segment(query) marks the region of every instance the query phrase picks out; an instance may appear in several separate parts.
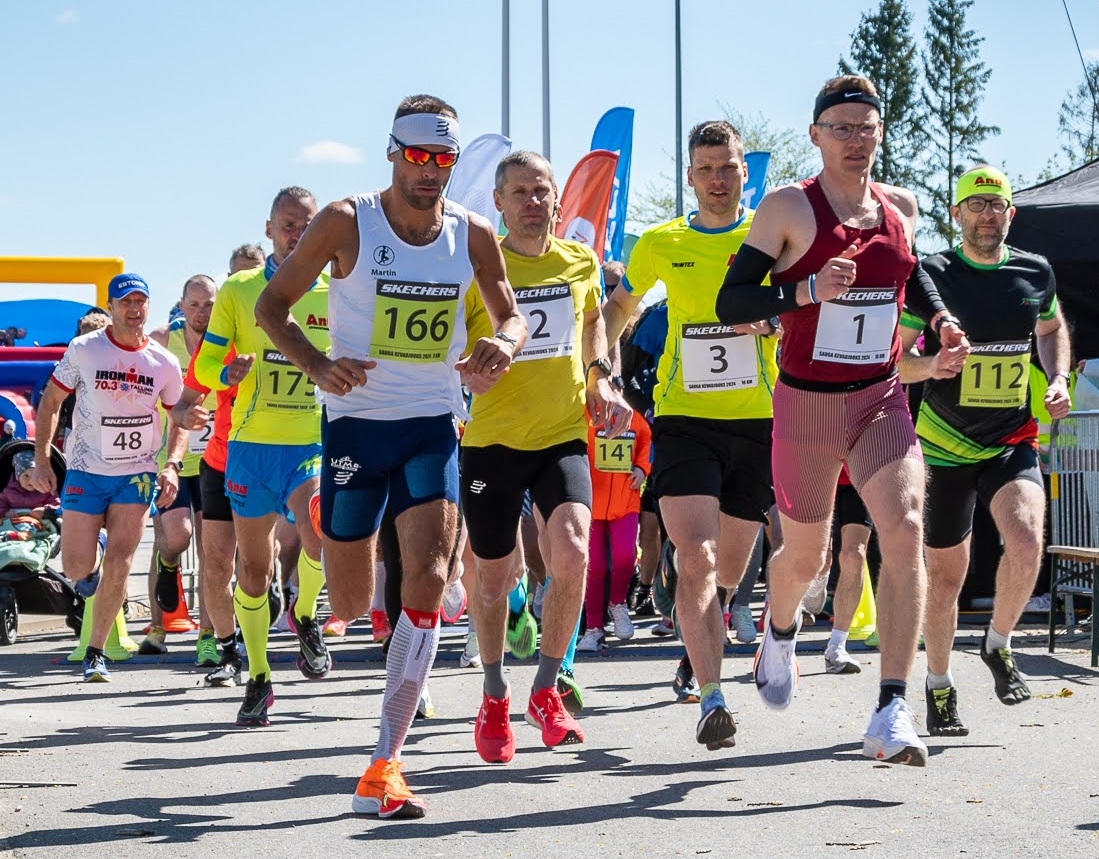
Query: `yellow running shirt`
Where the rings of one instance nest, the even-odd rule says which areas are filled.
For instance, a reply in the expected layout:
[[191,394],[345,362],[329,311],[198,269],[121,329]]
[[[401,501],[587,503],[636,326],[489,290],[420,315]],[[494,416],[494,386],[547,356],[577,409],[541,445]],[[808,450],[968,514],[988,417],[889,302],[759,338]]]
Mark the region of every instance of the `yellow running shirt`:
[[[586,441],[585,391],[582,340],[584,314],[598,308],[602,292],[600,266],[591,249],[579,243],[550,237],[550,251],[539,257],[525,257],[503,249],[508,279],[529,327],[525,345],[505,375],[485,394],[474,397],[462,444],[473,448],[499,444],[518,450],[540,450],[571,440]],[[492,337],[494,330],[478,289],[469,289],[466,298],[466,321],[470,348],[480,337]]]
[[655,416],[670,415],[716,419],[755,419],[772,417],[772,392],[777,375],[776,352],[779,338],[768,336],[735,335],[717,321],[715,310],[716,298],[728,268],[749,231],[754,212],[748,208],[741,219],[724,230],[710,230],[690,225],[693,213],[647,230],[634,245],[622,284],[631,295],[641,297],[661,280],[666,285],[669,327],[664,351],[657,367],[657,384],[654,391]]
[[[239,355],[254,354],[256,363],[239,386],[233,409],[229,441],[295,445],[319,443],[321,408],[315,397],[315,385],[308,377],[279,352],[255,319],[255,305],[268,280],[265,268],[255,268],[232,275],[218,291],[206,334],[194,361],[195,376],[201,384],[216,391],[228,387],[221,376],[230,347]],[[290,309],[310,343],[327,355],[330,348],[327,319],[329,278],[323,273],[321,279]]]
[[[183,467],[180,477],[190,477],[199,475],[199,465],[207,442],[212,434],[214,423],[213,413],[216,406],[216,395],[212,390],[200,404],[211,412],[210,419],[204,427],[198,430],[188,431],[188,444],[183,459]],[[185,336],[185,319],[177,318],[169,324],[167,350],[176,357],[184,371],[190,365],[191,357],[187,350]],[[164,418],[164,441],[157,457],[158,464],[162,469],[166,463],[167,453],[166,442],[171,422]]]

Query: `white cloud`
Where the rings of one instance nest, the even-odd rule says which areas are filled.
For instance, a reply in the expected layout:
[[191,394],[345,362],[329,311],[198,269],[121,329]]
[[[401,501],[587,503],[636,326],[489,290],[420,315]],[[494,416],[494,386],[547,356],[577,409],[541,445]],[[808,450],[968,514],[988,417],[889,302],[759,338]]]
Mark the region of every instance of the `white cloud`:
[[75,24],[79,22],[79,17],[77,13],[74,9],[68,9],[59,15],[55,16],[55,22],[62,25],[69,24]]
[[327,140],[309,144],[303,147],[297,158],[298,163],[317,164],[358,164],[363,162],[364,158],[362,150],[336,141]]

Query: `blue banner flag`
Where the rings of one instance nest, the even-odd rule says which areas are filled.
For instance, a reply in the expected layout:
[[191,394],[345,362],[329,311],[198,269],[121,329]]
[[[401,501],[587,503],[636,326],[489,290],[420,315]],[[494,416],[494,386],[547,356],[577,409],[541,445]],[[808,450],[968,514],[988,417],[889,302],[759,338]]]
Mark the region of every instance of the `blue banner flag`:
[[766,181],[771,153],[764,151],[746,153],[745,160],[748,171],[748,178],[743,187],[741,203],[748,208],[755,209],[766,192]]
[[634,110],[627,107],[616,107],[607,111],[600,119],[593,134],[591,150],[607,150],[619,156],[609,208],[606,239],[604,247],[604,261],[621,260],[627,215]]

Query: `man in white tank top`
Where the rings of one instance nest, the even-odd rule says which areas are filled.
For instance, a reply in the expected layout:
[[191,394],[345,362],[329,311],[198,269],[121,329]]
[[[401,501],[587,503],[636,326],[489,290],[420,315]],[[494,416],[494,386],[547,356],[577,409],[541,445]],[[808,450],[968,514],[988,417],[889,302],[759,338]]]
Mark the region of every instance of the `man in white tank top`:
[[[384,817],[423,817],[424,803],[410,791],[400,772],[401,750],[437,648],[441,599],[456,538],[458,485],[455,419],[465,416],[460,383],[485,391],[505,374],[527,331],[509,286],[492,225],[441,196],[460,151],[457,113],[441,99],[419,94],[405,99],[397,109],[389,140],[388,158],[393,165],[392,186],[379,192],[347,198],[324,207],[268,285],[256,305],[256,319],[284,355],[307,374],[324,394],[321,527],[332,612],[343,619],[357,617],[369,609],[374,585],[372,563],[382,511],[388,506],[395,518],[404,566],[401,615],[390,641],[379,741],[352,801],[353,811]],[[329,298],[330,358],[310,345],[288,311],[328,264],[332,274]],[[496,332],[465,349],[464,296],[475,279]]]

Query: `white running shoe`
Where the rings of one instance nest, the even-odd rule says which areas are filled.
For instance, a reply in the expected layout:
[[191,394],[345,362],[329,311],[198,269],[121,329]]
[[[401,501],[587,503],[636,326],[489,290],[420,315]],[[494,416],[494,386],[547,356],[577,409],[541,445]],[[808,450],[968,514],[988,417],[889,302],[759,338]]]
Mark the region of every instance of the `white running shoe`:
[[778,710],[786,709],[792,701],[797,687],[800,674],[796,653],[797,628],[792,639],[784,640],[774,638],[769,611],[764,620],[764,634],[755,657],[753,673],[758,692],[766,707]]
[[482,666],[482,661],[480,656],[478,636],[474,630],[468,633],[464,650],[460,657],[459,663],[461,668],[478,668]]
[[536,619],[540,622],[542,619],[542,615],[545,593],[545,585],[542,583],[538,583],[535,589],[531,609]]
[[627,640],[633,637],[634,633],[634,626],[627,607],[623,602],[619,604],[609,604],[609,612],[613,627],[613,633],[616,638],[623,640]]
[[596,626],[587,630],[577,643],[575,650],[578,652],[598,653],[605,645],[605,632]]
[[805,611],[815,616],[821,613],[827,598],[827,590],[828,572],[813,579],[808,588],[802,600],[802,605]]
[[890,703],[873,714],[863,738],[863,755],[879,761],[922,767],[926,765],[928,750],[917,734],[913,714],[904,698],[894,697]]
[[459,620],[466,608],[467,602],[467,594],[460,577],[448,582],[444,589],[440,610],[441,619],[444,623],[453,624]]
[[750,606],[741,606],[733,605],[731,613],[731,619],[737,642],[753,644],[757,638],[756,622],[753,618]]
[[844,646],[833,647],[829,645],[825,650],[824,656],[826,674],[856,674],[861,672],[861,667],[857,660],[852,657]]

